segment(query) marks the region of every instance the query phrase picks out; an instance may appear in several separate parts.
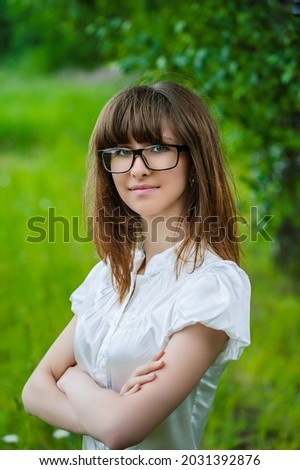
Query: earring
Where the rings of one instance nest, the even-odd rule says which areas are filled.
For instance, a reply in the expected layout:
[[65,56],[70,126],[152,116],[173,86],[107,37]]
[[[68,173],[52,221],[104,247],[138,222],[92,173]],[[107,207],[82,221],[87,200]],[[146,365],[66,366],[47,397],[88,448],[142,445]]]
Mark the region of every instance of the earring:
[[190,187],[192,187],[194,185],[195,181],[196,180],[192,177],[191,179],[190,177],[189,184],[190,182]]

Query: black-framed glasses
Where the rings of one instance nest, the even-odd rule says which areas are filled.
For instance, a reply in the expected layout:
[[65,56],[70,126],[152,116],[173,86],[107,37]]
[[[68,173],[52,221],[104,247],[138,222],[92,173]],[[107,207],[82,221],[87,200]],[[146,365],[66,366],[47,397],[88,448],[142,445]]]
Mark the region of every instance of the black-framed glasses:
[[188,151],[188,147],[186,145],[164,144],[157,144],[134,150],[129,148],[116,147],[105,149],[99,149],[98,154],[102,160],[105,169],[109,172],[115,174],[126,173],[133,167],[135,160],[139,155],[142,158],[143,162],[148,169],[155,171],[162,171],[174,168],[178,164],[180,152]]

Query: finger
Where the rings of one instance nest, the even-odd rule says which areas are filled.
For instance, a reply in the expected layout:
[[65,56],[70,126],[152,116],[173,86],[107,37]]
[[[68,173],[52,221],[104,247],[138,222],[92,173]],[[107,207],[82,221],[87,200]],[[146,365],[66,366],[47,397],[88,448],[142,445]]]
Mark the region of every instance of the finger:
[[64,393],[63,385],[61,380],[59,379],[56,384],[57,388],[63,393]]
[[140,384],[136,384],[136,385],[125,393],[122,394],[120,393],[122,396],[128,396],[133,394],[140,390],[141,388]]
[[123,395],[127,393],[132,387],[130,387],[127,383],[127,381],[122,387],[119,393],[121,395]]
[[156,354],[155,354],[152,359],[147,362],[147,363],[143,364],[135,369],[132,375],[134,377],[136,377],[144,375],[161,368],[165,365],[164,361],[160,360],[165,353],[164,349]]
[[130,391],[131,390],[135,388],[133,387],[139,387],[140,385],[139,381],[135,378],[130,377],[132,378],[128,379],[126,383],[124,384],[119,393],[121,394],[119,395],[124,395]]
[[133,374],[133,377],[138,377],[146,375],[152,372],[154,372],[164,367],[165,363],[161,358],[160,360],[152,361],[148,362],[148,363],[141,366],[136,369]]
[[154,355],[150,362],[155,361],[156,361],[160,360],[165,353],[165,352],[166,351],[162,350],[160,351]]
[[151,373],[136,377],[132,377],[125,383],[121,389],[120,394],[123,395],[133,388],[138,385],[140,386],[148,382],[150,382],[156,378],[156,374],[152,372]]

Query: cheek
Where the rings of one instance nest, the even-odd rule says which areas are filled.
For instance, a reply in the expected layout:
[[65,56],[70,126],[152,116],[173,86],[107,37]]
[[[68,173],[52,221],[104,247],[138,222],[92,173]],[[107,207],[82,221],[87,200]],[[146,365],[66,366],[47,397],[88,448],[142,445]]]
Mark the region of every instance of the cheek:
[[120,196],[125,193],[124,192],[126,187],[126,178],[124,178],[124,175],[113,175],[112,178],[113,179],[113,183],[116,189]]
[[190,166],[188,163],[189,162],[182,162],[182,165],[178,166],[178,173],[177,180],[181,187],[187,188],[189,184]]

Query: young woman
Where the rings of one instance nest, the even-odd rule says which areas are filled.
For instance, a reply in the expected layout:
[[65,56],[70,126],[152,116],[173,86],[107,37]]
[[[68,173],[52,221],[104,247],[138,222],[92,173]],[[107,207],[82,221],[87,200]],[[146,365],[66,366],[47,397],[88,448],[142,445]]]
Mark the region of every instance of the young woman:
[[221,153],[217,129],[203,102],[189,89],[176,83],[165,81],[156,84],[129,87],[113,97],[100,114],[90,141],[90,155],[93,162],[88,180],[88,187],[93,193],[93,236],[100,260],[71,297],[74,317],[50,348],[25,385],[22,397],[26,411],[51,424],[82,435],[84,449],[197,449],[221,374],[230,360],[238,359],[249,342],[249,319],[250,287],[248,277],[239,266],[239,248],[236,230],[236,212]]

